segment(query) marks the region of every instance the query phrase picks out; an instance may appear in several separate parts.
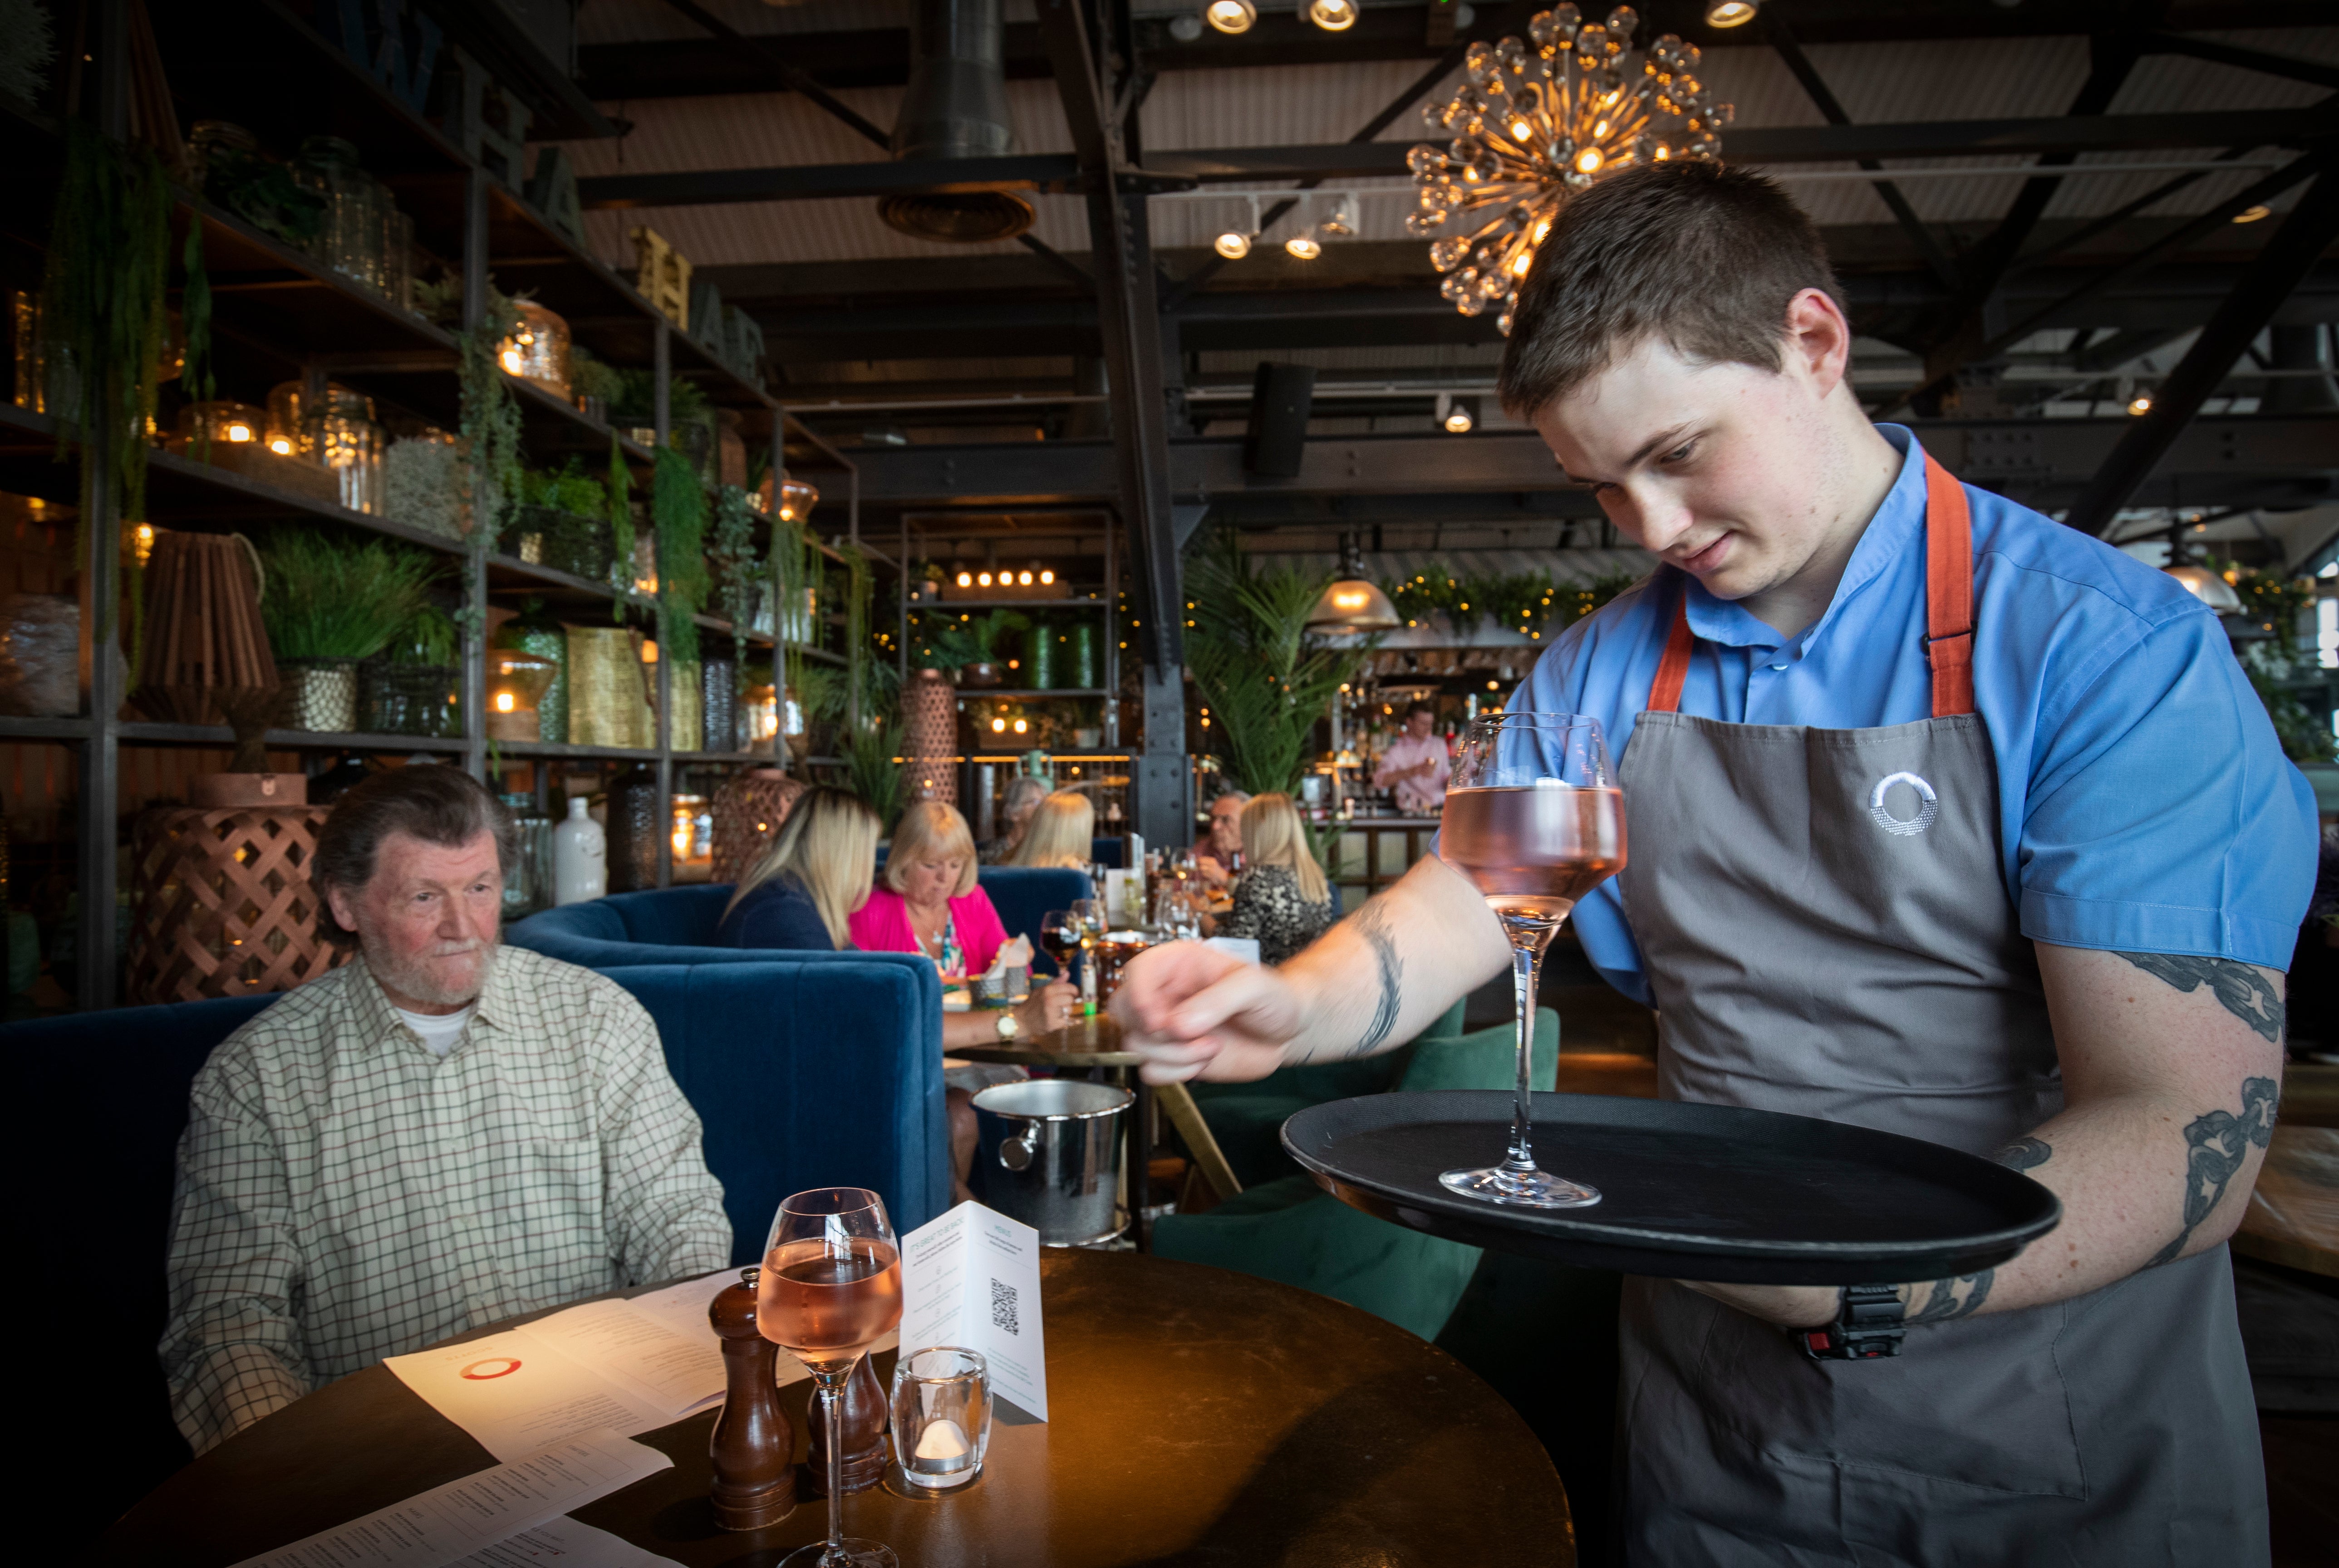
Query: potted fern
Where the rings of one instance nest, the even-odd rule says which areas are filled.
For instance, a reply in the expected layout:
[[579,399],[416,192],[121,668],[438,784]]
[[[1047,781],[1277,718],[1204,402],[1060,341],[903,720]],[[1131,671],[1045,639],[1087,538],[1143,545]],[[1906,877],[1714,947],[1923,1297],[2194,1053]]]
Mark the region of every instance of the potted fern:
[[439,608],[426,604],[398,628],[380,655],[362,666],[367,727],[373,732],[444,738],[460,735],[462,728],[458,699],[460,677],[459,633],[452,620]]
[[274,531],[260,553],[265,572],[260,610],[286,689],[284,722],[295,729],[343,734],[357,729],[358,665],[380,653],[427,602],[428,587],[439,566],[434,556],[380,540],[350,544],[312,529],[286,528]]
[[586,473],[579,459],[573,457],[558,470],[528,470],[521,475],[518,493],[498,542],[502,551],[528,563],[544,565],[597,583],[607,577],[613,561],[605,482]]

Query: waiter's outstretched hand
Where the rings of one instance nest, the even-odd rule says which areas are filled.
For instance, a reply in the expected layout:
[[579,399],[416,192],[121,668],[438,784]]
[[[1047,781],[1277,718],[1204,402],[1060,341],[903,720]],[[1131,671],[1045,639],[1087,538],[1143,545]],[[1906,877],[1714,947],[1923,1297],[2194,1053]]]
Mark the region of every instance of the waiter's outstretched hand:
[[1146,1082],[1158,1085],[1189,1080],[1244,1081],[1262,1078],[1285,1064],[1284,1047],[1299,1033],[1305,1013],[1295,989],[1271,968],[1248,963],[1229,953],[1193,942],[1174,942],[1142,952],[1131,962],[1110,1004],[1128,1047],[1146,1058],[1140,1072]]

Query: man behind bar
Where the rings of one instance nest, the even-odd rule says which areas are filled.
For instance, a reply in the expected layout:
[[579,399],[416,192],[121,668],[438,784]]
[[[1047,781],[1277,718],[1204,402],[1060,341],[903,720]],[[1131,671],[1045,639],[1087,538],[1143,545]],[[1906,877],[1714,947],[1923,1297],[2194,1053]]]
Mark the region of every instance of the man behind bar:
[[720,1268],[732,1250],[721,1189],[704,1164],[699,1120],[671,1080],[654,1023],[634,997],[604,976],[498,943],[502,879],[517,847],[512,820],[484,786],[456,768],[419,764],[379,774],[343,794],[321,828],[312,873],[328,933],[360,958],[291,992],[222,1042],[195,1079],[179,1157],[163,1359],[177,1423],[198,1454],[329,1380],[481,1325],[618,1287]]
[[[1849,380],[1852,334],[1817,230],[1787,196],[1761,176],[1699,163],[1627,170],[1569,202],[1525,283],[1500,376],[1504,398],[1660,567],[1554,644],[1507,709],[1593,715],[1621,751],[1630,860],[1574,910],[1584,951],[1615,985],[1657,1007],[1664,1096],[1822,1117],[1998,1156],[2060,1197],[2061,1224],[1995,1271],[1840,1288],[1628,1280],[1622,1329],[1622,1534],[1635,1564],[2251,1564],[2267,1561],[2265,1489],[2226,1250],[2271,1135],[2283,1062],[2284,975],[2315,866],[2312,790],[2285,758],[2215,617],[2170,577],[1938,468],[1906,428],[1870,425]],[[1254,1079],[1280,1065],[1393,1048],[1508,962],[1508,943],[1471,883],[1433,856],[1280,971],[1179,945],[1139,957],[1115,1002],[1154,1078]]]

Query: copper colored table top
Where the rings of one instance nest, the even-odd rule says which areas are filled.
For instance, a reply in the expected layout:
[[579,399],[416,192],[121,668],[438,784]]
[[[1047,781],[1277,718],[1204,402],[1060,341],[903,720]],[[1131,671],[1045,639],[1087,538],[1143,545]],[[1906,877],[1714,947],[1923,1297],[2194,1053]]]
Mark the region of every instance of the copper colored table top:
[[[1574,1559],[1567,1499],[1543,1447],[1518,1415],[1480,1379],[1437,1348],[1347,1305],[1261,1279],[1135,1254],[1068,1251],[1043,1259],[1051,1423],[995,1423],[984,1476],[963,1494],[938,1502],[908,1502],[879,1488],[845,1500],[847,1532],[888,1542],[909,1568],[1226,1563],[1390,1568],[1468,1563],[1570,1568]],[[492,1457],[378,1365],[321,1389],[205,1454],[135,1506],[97,1543],[99,1563],[198,1568],[232,1563],[491,1465]],[[676,1465],[577,1511],[576,1517],[683,1564],[766,1568],[789,1548],[822,1538],[825,1503],[809,1494],[779,1526],[737,1534],[717,1529],[708,1503],[710,1411],[641,1436]],[[804,1452],[805,1381],[784,1389]]]
[[1137,1053],[1120,1049],[1120,1032],[1116,1020],[1101,1011],[1095,1016],[1074,1020],[1063,1029],[1031,1037],[1027,1042],[1015,1045],[988,1045],[952,1047],[948,1053],[952,1058],[976,1062],[1054,1068],[1129,1067],[1140,1065],[1143,1059]]

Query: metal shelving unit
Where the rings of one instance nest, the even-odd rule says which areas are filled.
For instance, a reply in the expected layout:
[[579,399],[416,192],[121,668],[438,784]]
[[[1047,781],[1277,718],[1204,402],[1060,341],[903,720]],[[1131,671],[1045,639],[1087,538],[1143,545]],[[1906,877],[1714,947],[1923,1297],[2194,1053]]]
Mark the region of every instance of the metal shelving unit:
[[[485,74],[452,45],[439,68],[452,74],[447,125],[428,121],[322,36],[285,0],[222,0],[198,15],[163,6],[151,13],[176,106],[185,122],[220,117],[286,148],[310,133],[352,140],[414,222],[418,247],[464,280],[464,322],[481,320],[489,277],[508,294],[528,293],[567,319],[573,339],[612,364],[649,369],[656,385],[655,440],[669,438],[668,380],[680,373],[719,408],[739,411],[747,439],[767,439],[775,479],[788,477],[790,441],[847,478],[849,533],[858,538],[858,474],[854,463],[661,315],[617,273],[570,241],[490,170],[477,119]],[[243,390],[303,377],[345,383],[387,409],[448,429],[460,423],[456,334],[369,291],[187,190],[174,192],[174,248],[198,224],[213,294],[214,363],[221,382]],[[100,469],[84,520],[81,576],[84,706],[81,717],[0,720],[0,741],[63,744],[77,753],[78,1006],[96,1009],[114,1002],[120,747],[232,745],[227,728],[124,720],[120,670],[91,646],[96,606],[118,602],[118,510]],[[328,524],[383,536],[456,558],[471,625],[482,627],[489,603],[535,593],[574,620],[617,601],[630,618],[654,615],[651,598],[497,552],[485,530],[467,539],[285,491],[237,472],[160,449],[150,453],[148,520],[161,528],[226,532],[280,518]],[[463,646],[462,735],[445,737],[270,730],[272,750],[454,753],[475,776],[488,777],[485,646],[476,633]],[[520,409],[523,449],[536,459],[617,449],[646,475],[654,449],[535,384],[507,377]],[[59,422],[15,404],[0,404],[0,488],[71,506],[82,501],[79,464],[57,462]],[[657,663],[657,746],[635,750],[538,743],[492,742],[496,760],[629,762],[656,767],[662,796],[674,796],[676,766],[766,762],[745,754],[674,750],[672,665]],[[0,144],[24,211],[44,212],[62,162],[60,127],[21,106],[0,105]],[[87,42],[98,128],[121,140],[129,123],[125,16],[118,0],[98,0]],[[696,623],[745,652],[775,640],[702,613]],[[671,845],[660,835],[658,883],[671,881]],[[842,666],[844,654],[808,645],[804,656]]]

